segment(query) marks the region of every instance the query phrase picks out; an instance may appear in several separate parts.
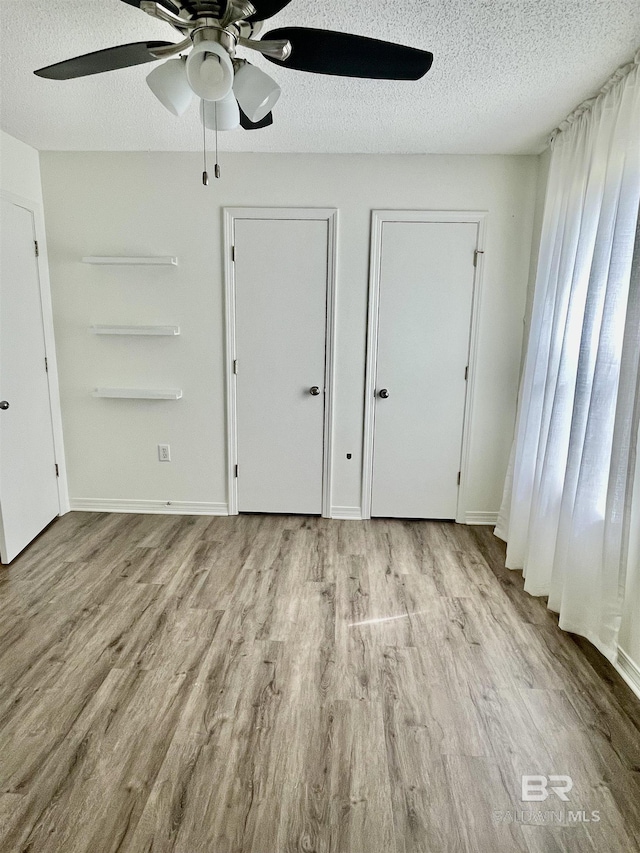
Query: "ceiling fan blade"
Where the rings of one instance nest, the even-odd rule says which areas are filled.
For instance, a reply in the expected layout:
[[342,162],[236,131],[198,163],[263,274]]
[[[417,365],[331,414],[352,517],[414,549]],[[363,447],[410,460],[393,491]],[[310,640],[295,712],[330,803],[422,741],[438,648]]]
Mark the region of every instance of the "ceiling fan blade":
[[[158,4],[178,16],[180,9],[169,0],[155,0]],[[140,8],[141,0],[121,0],[129,5]]]
[[351,34],[308,28],[286,27],[274,30],[263,36],[264,40],[286,39],[290,41],[292,48],[290,57],[285,62],[269,56],[265,57],[278,65],[308,72],[351,77],[396,80],[417,80],[429,72],[433,59],[433,54],[427,51]]
[[243,111],[238,103],[240,114],[240,124],[243,129],[248,130],[253,130],[262,129],[272,125],[273,123],[273,115],[271,111],[262,119],[258,122],[252,122]]
[[291,0],[251,0],[252,4],[256,9],[256,13],[246,19],[250,22],[264,21],[274,16],[291,2]]
[[40,69],[33,72],[38,76],[49,79],[62,80],[80,77],[128,67],[149,62],[156,61],[157,57],[153,55],[152,50],[161,47],[170,46],[173,42],[157,41],[147,41],[116,46],[69,59]]

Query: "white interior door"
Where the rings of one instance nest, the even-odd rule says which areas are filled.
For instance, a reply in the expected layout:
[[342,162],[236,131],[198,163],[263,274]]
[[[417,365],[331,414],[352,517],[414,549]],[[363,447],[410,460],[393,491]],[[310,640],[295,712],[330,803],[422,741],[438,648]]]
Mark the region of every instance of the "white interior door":
[[52,423],[45,357],[44,332],[37,262],[35,255],[33,214],[29,210],[2,199],[1,204],[0,233],[0,398],[2,402],[0,412],[0,554],[4,563],[10,562],[59,512]]
[[235,265],[236,404],[237,417],[238,511],[321,514],[323,493],[323,459],[326,320],[328,276],[328,220],[262,219],[238,219],[234,226]]
[[371,513],[375,516],[417,518],[455,518],[456,514],[466,391],[465,378],[469,347],[474,278],[474,253],[477,243],[477,224],[442,222],[383,222],[381,244]]

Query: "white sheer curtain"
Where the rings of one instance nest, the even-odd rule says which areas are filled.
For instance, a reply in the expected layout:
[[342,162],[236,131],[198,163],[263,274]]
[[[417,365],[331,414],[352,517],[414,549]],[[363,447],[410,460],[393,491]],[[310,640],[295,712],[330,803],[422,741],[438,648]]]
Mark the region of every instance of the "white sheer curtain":
[[549,595],[549,608],[559,613],[560,628],[585,636],[611,660],[615,660],[625,578],[626,527],[631,496],[630,472],[637,431],[638,366],[640,355],[640,289],[636,266],[631,274],[640,198],[640,50],[632,64],[618,71],[597,98],[579,107],[553,138],[529,342],[522,382],[515,442],[496,534],[507,541],[507,567],[524,570],[526,590],[535,595]]

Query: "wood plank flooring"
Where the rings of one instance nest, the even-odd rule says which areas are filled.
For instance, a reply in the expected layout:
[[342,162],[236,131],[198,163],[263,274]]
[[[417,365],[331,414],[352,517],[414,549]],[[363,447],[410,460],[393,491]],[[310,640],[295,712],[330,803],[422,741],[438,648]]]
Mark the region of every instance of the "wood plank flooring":
[[[503,546],[488,529],[447,523],[385,520],[354,522],[293,516],[185,517],[71,513],[58,520],[9,567],[0,570],[0,850],[40,853],[432,853],[451,851],[557,853],[625,853],[640,849],[640,705],[611,668],[591,647],[560,631],[544,603],[523,593],[521,575],[505,570]],[[521,775],[570,775],[574,783],[567,803],[552,792],[545,802],[521,802]]]

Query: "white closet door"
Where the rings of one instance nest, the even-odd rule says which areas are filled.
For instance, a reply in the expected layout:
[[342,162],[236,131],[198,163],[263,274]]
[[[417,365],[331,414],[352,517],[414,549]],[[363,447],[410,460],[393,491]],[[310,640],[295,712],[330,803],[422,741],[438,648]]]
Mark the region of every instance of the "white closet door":
[[328,224],[326,220],[236,219],[234,228],[237,374],[236,382],[237,417],[238,511],[322,514],[326,310],[328,275]]
[[47,376],[45,368],[45,345],[38,272],[34,246],[34,228],[32,212],[2,199],[0,225],[0,398],[2,405],[0,412],[0,552],[3,563],[10,562],[59,512],[52,424]]
[[385,222],[382,227],[372,495],[373,516],[454,519],[456,514],[466,389],[465,372],[468,357],[474,276],[473,261],[477,238],[476,223]]

